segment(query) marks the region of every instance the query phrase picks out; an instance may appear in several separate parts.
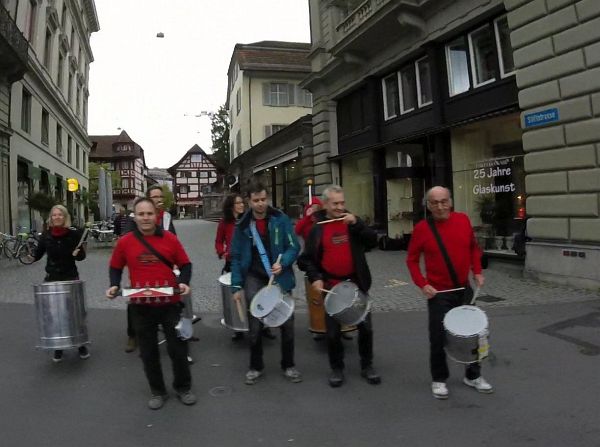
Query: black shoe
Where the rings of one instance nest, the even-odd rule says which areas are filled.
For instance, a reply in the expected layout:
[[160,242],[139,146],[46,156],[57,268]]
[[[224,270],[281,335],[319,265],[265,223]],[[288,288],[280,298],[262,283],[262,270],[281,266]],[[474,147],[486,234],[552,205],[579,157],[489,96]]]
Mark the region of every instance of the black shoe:
[[362,377],[366,379],[366,381],[370,384],[376,385],[381,383],[381,378],[380,376],[371,365],[367,367],[362,369],[361,374]]
[[328,380],[331,387],[339,387],[343,384],[345,379],[344,376],[343,371],[340,369],[333,369],[330,375]]
[[56,363],[61,362],[63,358],[63,351],[61,350],[55,350],[54,353],[52,360]]
[[271,332],[270,328],[263,328],[262,332],[262,336],[269,339],[273,340],[276,339],[276,335],[275,335]]
[[235,332],[233,336],[231,337],[233,341],[239,341],[244,339],[244,333],[242,332]]
[[86,359],[90,358],[90,354],[86,346],[81,346],[78,348],[79,356],[80,358],[85,360]]

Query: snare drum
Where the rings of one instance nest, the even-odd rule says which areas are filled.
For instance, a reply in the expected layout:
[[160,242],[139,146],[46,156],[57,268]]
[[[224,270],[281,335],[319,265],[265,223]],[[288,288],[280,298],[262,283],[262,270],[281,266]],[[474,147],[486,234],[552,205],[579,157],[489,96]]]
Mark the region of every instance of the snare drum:
[[371,305],[371,301],[368,295],[361,291],[356,284],[350,281],[343,281],[334,286],[327,294],[325,298],[325,311],[331,316],[343,325],[351,326],[360,324],[366,317],[370,310]]
[[239,307],[234,301],[232,297],[231,286],[231,273],[230,272],[220,276],[218,280],[220,285],[222,298],[223,318],[221,321],[222,325],[237,332],[245,332],[249,331],[246,301],[243,292],[242,294]]
[[250,309],[250,313],[261,321],[266,327],[278,327],[282,325],[293,315],[295,304],[293,297],[283,293],[278,285],[267,285],[258,291],[251,301]]
[[463,305],[450,310],[444,317],[443,324],[446,336],[445,349],[448,356],[453,360],[459,363],[468,364],[478,362],[487,357],[489,349],[488,337],[489,333],[488,328],[488,320],[485,312],[476,306],[467,305]]
[[[309,331],[318,334],[326,334],[325,311],[323,294],[319,291],[314,289],[306,276],[305,279],[305,284],[306,296],[309,312]],[[354,324],[349,326],[342,326],[342,332],[350,332],[358,329]]]

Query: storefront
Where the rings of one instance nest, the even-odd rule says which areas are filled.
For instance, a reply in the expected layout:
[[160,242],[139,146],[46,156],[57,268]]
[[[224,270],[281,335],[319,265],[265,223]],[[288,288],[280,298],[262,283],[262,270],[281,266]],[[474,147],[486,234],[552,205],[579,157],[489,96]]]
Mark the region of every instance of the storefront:
[[281,209],[291,218],[295,219],[301,217],[304,205],[307,203],[307,195],[304,190],[304,182],[302,165],[296,157],[290,160],[282,163],[262,170],[258,170],[255,175],[265,186],[270,193],[273,206]]
[[479,244],[487,253],[516,256],[522,253],[520,245],[524,230],[526,218],[525,201],[525,175],[523,163],[522,133],[519,122],[519,115],[515,113],[451,129],[452,168],[454,204],[455,210],[467,213],[471,219]]

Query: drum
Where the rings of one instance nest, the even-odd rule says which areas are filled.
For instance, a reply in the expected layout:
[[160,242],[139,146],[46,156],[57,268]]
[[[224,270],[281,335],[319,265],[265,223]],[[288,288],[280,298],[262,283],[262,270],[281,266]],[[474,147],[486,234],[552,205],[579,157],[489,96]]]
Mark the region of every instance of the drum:
[[489,351],[488,334],[488,320],[485,312],[476,306],[467,305],[463,305],[450,310],[444,317],[443,324],[446,336],[445,349],[448,356],[453,360],[459,363],[468,364],[477,362],[487,357]]
[[369,296],[360,290],[357,285],[350,281],[343,281],[334,286],[327,294],[325,298],[325,311],[343,325],[352,326],[361,323],[366,317],[370,310],[371,302]]
[[293,314],[295,306],[294,298],[289,295],[283,293],[278,285],[268,285],[258,291],[252,300],[250,307],[250,313],[261,321],[266,327],[278,327],[285,323]]
[[223,319],[221,319],[221,325],[238,332],[245,332],[249,331],[246,301],[243,292],[239,305],[235,301],[232,297],[231,286],[231,273],[230,272],[220,276],[218,280],[221,289],[223,313]]
[[88,332],[86,322],[86,314],[84,282],[79,280],[73,281],[47,282],[34,286],[34,297],[39,337],[37,348],[48,350],[59,350],[75,348],[89,343]]
[[[321,292],[313,288],[307,278],[305,276],[305,284],[306,296],[309,312],[309,331],[313,333],[320,334],[326,333],[324,299]],[[342,332],[350,332],[356,330],[356,326],[353,325],[349,326],[342,326]]]

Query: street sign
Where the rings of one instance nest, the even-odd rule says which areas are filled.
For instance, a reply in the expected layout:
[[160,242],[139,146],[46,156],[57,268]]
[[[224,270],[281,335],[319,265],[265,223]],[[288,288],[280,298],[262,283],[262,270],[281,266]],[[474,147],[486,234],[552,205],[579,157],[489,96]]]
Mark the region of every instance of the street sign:
[[559,112],[557,108],[553,108],[531,113],[525,114],[524,117],[525,128],[535,127],[551,123],[559,120]]

